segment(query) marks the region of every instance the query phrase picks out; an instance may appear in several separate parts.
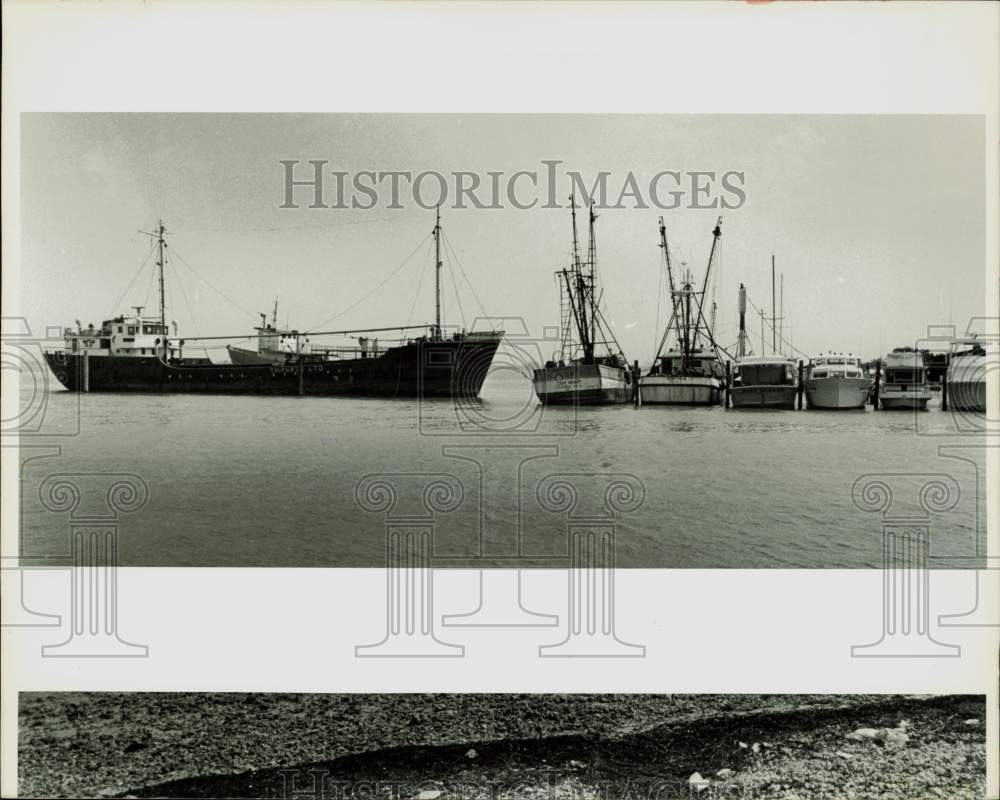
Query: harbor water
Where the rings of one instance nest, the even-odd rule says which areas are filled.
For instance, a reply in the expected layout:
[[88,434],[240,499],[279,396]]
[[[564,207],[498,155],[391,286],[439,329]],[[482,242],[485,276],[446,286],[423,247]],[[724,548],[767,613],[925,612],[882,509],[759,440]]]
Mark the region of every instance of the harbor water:
[[[873,568],[882,566],[882,517],[857,507],[851,489],[863,476],[892,475],[894,513],[923,514],[918,501],[920,482],[930,475],[950,475],[961,491],[954,509],[929,514],[931,566],[976,567],[985,548],[984,460],[977,437],[955,436],[956,421],[934,398],[927,412],[727,410],[721,407],[538,407],[527,378],[502,369],[486,379],[481,401],[459,410],[449,401],[127,394],[76,394],[60,390],[51,379],[44,399],[44,437],[23,437],[20,554],[24,564],[70,564],[70,514],[43,506],[39,489],[51,475],[138,475],[148,488],[148,502],[118,520],[119,563],[124,566],[379,567],[385,565],[387,520],[423,509],[410,496],[429,475],[450,476],[461,489],[452,510],[435,512],[432,522],[435,566],[564,566],[570,527],[589,515],[614,534],[616,564],[625,568]],[[395,509],[374,508],[358,499],[357,485],[366,475],[398,487],[400,502]],[[570,483],[579,496],[571,509],[545,500],[557,480]],[[608,507],[605,492],[615,479],[633,486],[631,502]],[[21,385],[23,402],[41,402],[30,386]],[[974,446],[967,450],[938,452],[941,445]]]

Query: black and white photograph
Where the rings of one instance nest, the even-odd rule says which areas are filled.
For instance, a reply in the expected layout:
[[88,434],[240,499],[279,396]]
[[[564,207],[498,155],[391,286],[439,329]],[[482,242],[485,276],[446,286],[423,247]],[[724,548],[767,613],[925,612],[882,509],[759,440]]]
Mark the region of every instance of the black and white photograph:
[[682,798],[996,800],[1000,791],[1000,493],[1000,287],[998,233],[1000,10],[972,3],[215,3],[32,3],[4,2],[2,417],[0,780],[3,797]]
[[20,695],[21,796],[132,797],[363,798],[450,800],[454,798],[758,798],[983,798],[985,774],[984,696],[812,695],[392,695],[32,693]]

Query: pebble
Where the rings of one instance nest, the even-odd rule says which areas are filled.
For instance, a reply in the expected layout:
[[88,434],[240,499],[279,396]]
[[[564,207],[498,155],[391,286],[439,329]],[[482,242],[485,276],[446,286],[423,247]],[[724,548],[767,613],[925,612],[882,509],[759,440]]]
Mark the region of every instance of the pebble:
[[423,790],[414,796],[413,800],[436,800],[443,794],[443,790]]
[[469,750],[468,750],[465,755],[468,759],[473,759],[477,757],[477,752],[474,748]]
[[852,755],[843,751],[836,751],[836,755],[843,759],[848,760],[852,758]]
[[971,727],[976,727],[980,725],[980,720],[976,718],[972,718],[964,721],[964,725]]
[[724,768],[717,771],[716,776],[723,779],[730,777],[735,772],[729,768]]

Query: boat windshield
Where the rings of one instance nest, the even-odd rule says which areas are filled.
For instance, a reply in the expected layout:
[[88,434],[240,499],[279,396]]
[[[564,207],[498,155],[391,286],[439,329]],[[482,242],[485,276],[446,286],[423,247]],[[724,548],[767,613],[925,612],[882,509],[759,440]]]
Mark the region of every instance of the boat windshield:
[[920,384],[924,383],[924,370],[911,368],[888,368],[886,371],[885,383],[898,384]]
[[784,364],[756,364],[754,365],[744,365],[740,367],[740,377],[743,385],[777,385],[793,383],[792,371]]

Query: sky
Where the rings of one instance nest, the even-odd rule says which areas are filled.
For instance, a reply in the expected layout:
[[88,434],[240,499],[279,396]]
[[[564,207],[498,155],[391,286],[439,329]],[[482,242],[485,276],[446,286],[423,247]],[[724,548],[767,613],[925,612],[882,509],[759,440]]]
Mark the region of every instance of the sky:
[[[597,247],[607,317],[628,358],[649,363],[666,322],[657,220],[663,215],[674,262],[684,261],[701,280],[716,219],[722,215],[722,250],[717,266],[718,338],[725,345],[735,342],[738,285],[745,282],[752,304],[771,313],[771,256],[784,283],[783,333],[798,352],[849,351],[870,358],[923,337],[929,325],[965,322],[985,311],[985,144],[982,118],[967,116],[716,115],[96,114],[31,113],[21,119],[22,233],[21,312],[35,329],[100,321],[142,303],[153,313],[156,297],[149,238],[139,233],[162,219],[168,231],[167,314],[187,336],[244,334],[279,297],[279,323],[305,331],[431,323],[434,311],[430,237],[435,213],[416,204],[404,182],[398,209],[389,208],[388,183],[380,184],[380,201],[373,209],[307,208],[312,192],[296,190],[297,209],[285,208],[284,159],[301,161],[296,177],[310,177],[309,159],[321,159],[351,177],[362,170],[425,172],[504,172],[503,182],[520,169],[539,173],[542,190],[521,182],[523,199],[540,198],[536,208],[468,208],[442,208],[447,255],[444,276],[445,323],[468,324],[482,314],[520,319],[532,337],[559,323],[559,296],[553,273],[568,264],[572,232],[568,208],[545,208],[545,160],[559,160],[557,195],[562,202],[571,190],[567,170],[579,171],[588,185],[606,170],[611,205],[631,172],[650,207],[599,208]],[[678,209],[652,207],[647,188],[651,176],[664,171],[741,172],[745,202],[713,185],[713,194],[738,208],[694,209],[689,185]],[[760,318],[747,320],[754,347],[760,351]],[[333,178],[327,178],[325,201],[335,204]],[[425,183],[425,199],[434,199],[437,183]]]

